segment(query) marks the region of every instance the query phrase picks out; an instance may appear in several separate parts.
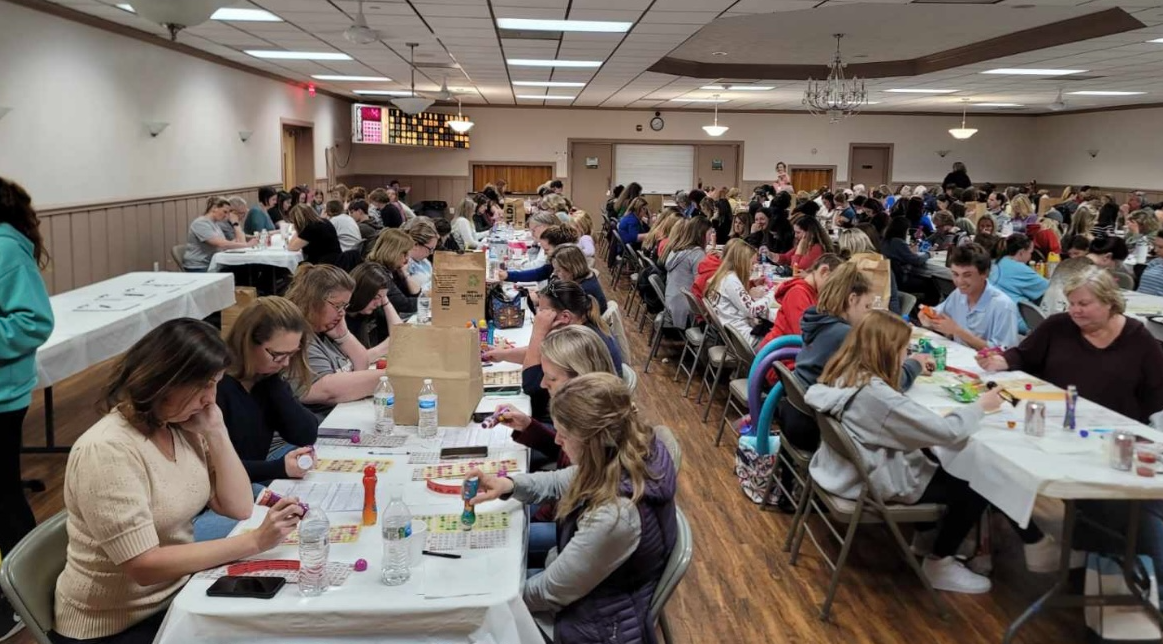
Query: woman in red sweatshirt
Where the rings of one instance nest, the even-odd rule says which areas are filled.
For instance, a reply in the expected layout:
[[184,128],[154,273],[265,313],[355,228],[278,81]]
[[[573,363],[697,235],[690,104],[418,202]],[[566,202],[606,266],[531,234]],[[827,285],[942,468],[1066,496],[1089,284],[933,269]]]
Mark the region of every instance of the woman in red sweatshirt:
[[806,270],[813,266],[816,260],[825,253],[834,253],[835,249],[831,239],[825,228],[815,217],[807,216],[802,216],[794,222],[795,246],[791,251],[778,255],[778,264],[791,265],[793,269]]
[[817,303],[819,290],[828,278],[832,270],[844,262],[837,254],[829,253],[820,256],[801,276],[782,283],[775,290],[774,299],[780,306],[775,319],[773,327],[761,341],[761,347],[776,338],[786,335],[801,335],[800,323],[805,311]]

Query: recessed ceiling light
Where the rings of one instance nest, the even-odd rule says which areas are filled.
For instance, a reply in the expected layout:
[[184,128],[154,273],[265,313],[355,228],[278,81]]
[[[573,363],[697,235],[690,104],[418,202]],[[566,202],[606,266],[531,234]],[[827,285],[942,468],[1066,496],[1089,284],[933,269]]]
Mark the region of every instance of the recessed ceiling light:
[[525,19],[515,18],[500,18],[496,21],[498,27],[502,29],[545,31],[624,33],[632,27],[633,23],[617,21],[560,20]]
[[969,106],[984,107],[1023,107],[1023,104],[1011,103],[1007,103],[1001,102],[999,103],[978,103],[972,104]]
[[516,98],[530,100],[574,100],[577,96],[555,95],[517,95]]
[[1068,94],[1074,95],[1091,96],[1122,96],[1141,95],[1147,93],[1140,91],[1117,91],[1095,90],[1085,90],[1070,92]]
[[729,99],[715,98],[673,98],[668,100],[672,102],[706,103],[724,103],[729,101]]
[[709,85],[699,88],[703,90],[714,91],[766,91],[773,90],[774,86],[740,85]]
[[354,90],[354,93],[358,95],[381,96],[407,97],[412,95],[410,91],[402,90]]
[[883,91],[891,93],[907,93],[930,94],[947,94],[954,93],[961,90],[951,89],[889,89]]
[[882,103],[879,101],[868,101],[863,104],[867,105],[876,105]]
[[1020,75],[1043,76],[1060,76],[1086,72],[1089,70],[1073,69],[1049,69],[1027,68],[1000,68],[980,72],[985,74]]
[[332,81],[361,82],[387,82],[392,80],[390,78],[381,76],[367,76],[345,75],[324,75],[312,75],[312,78],[319,80]]
[[561,60],[543,59],[507,59],[506,63],[510,66],[527,67],[559,67],[582,68],[596,68],[602,65],[602,61]]
[[[212,13],[211,20],[258,22],[282,22],[283,20],[277,16],[267,11],[259,9],[239,8],[221,8]],[[136,13],[131,4],[125,3],[115,5],[119,8],[130,13]]]
[[587,84],[583,82],[549,81],[512,81],[512,86],[533,87],[571,87],[578,88],[583,87]]
[[320,52],[298,51],[270,50],[245,50],[244,53],[258,58],[269,59],[292,60],[352,60],[351,56],[338,52]]

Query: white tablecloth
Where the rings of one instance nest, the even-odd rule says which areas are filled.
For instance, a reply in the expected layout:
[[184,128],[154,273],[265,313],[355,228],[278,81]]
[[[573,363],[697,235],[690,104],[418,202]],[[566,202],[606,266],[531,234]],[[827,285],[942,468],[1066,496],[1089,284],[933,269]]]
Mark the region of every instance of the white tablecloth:
[[952,281],[952,272],[946,265],[946,259],[947,251],[939,251],[931,254],[925,266],[920,268],[920,274],[935,277],[941,277]]
[[223,266],[238,266],[252,264],[262,264],[283,268],[293,273],[304,258],[301,251],[291,251],[278,248],[268,248],[264,249],[254,248],[218,252],[212,256],[208,271],[213,272],[221,271]]
[[235,303],[233,276],[226,274],[135,272],[53,296],[51,302],[56,326],[49,340],[37,351],[38,387],[47,387],[125,351],[161,323],[181,317],[204,318]]
[[[1047,405],[1045,437],[1028,437],[1023,430],[1025,402],[1021,400],[1016,408],[1005,402],[1000,412],[986,416],[980,429],[959,448],[941,448],[934,450],[944,467],[952,474],[970,482],[972,488],[1020,524],[1027,525],[1038,495],[1062,499],[1163,499],[1163,477],[1147,478],[1110,468],[1103,450],[1104,439],[1094,434],[1087,438],[1062,429],[1065,406],[1065,396],[1059,401],[1042,402]],[[1163,433],[1081,398],[1076,411],[1076,426],[1080,429],[1123,429],[1154,442],[1163,442]],[[947,346],[947,362],[950,366],[981,374],[983,380],[1003,382],[1031,376],[1020,372],[985,374],[975,363],[973,350],[926,333],[935,343]],[[931,378],[921,377],[907,393],[908,397],[938,412],[952,409],[960,405]],[[1035,387],[1033,391],[1060,391],[1050,384]],[[1013,429],[1007,428],[1007,420],[1016,422]]]
[[[383,541],[378,527],[363,528],[356,543],[332,543],[330,561],[353,562],[361,557],[369,563],[366,572],[352,572],[346,583],[312,599],[300,596],[296,585],[288,584],[272,600],[211,598],[205,594],[212,581],[193,578],[174,599],[156,644],[170,644],[228,642],[410,642],[455,643],[481,642],[539,644],[543,641],[520,595],[525,571],[526,523],[523,507],[514,501],[495,501],[478,507],[478,512],[508,511],[510,521],[507,546],[501,548],[457,551],[460,561],[425,557],[405,584],[389,588],[379,580]],[[407,464],[407,455],[378,456],[395,462],[378,477],[377,503],[382,513],[392,489],[404,488],[404,499],[414,515],[460,513],[463,507],[459,497],[430,492],[423,481],[411,481],[414,465]],[[456,597],[425,597],[447,592],[447,578],[470,570],[489,580],[488,593]],[[368,447],[319,446],[317,452],[320,458],[367,458]],[[307,481],[359,482],[363,473],[310,472]],[[423,442],[411,435],[405,448],[373,450],[379,452],[439,449],[440,439]],[[514,444],[511,449],[491,449],[490,457],[515,458],[526,468],[528,451]],[[329,512],[331,525],[360,523],[361,512]],[[298,559],[296,546],[279,546],[258,558]],[[267,510],[257,506],[251,518],[237,526],[235,533],[258,526]]]
[[1127,315],[1133,317],[1146,324],[1148,320],[1146,316],[1163,316],[1163,297],[1155,296],[1137,292],[1124,290],[1122,293],[1126,299],[1127,307]]

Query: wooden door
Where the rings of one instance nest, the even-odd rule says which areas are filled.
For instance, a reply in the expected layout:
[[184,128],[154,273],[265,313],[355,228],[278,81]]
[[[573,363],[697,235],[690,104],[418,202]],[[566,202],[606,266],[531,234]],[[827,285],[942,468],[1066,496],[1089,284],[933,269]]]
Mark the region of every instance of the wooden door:
[[495,185],[498,180],[504,179],[507,185],[506,192],[511,195],[524,194],[536,194],[538,187],[554,178],[555,164],[494,164],[472,163],[472,187],[474,192],[480,192],[487,185],[491,184]]
[[296,141],[293,128],[284,125],[282,135],[282,182],[285,190],[290,190],[294,185],[296,177]]
[[696,170],[695,185],[702,184],[704,191],[709,187],[738,187],[740,183],[739,166],[738,162],[739,148],[738,144],[698,144],[696,152]]
[[855,144],[850,145],[849,171],[848,176],[851,185],[864,184],[871,193],[872,187],[890,183],[891,175],[890,171],[892,160],[892,144]]
[[798,167],[792,166],[790,170],[791,181],[795,192],[804,191],[812,193],[826,186],[829,191],[833,190],[834,184],[834,168],[830,167],[824,168]]
[[570,153],[570,199],[576,207],[591,214],[597,223],[608,198],[607,193],[612,188],[611,181],[613,176],[613,154],[612,143],[572,143]]

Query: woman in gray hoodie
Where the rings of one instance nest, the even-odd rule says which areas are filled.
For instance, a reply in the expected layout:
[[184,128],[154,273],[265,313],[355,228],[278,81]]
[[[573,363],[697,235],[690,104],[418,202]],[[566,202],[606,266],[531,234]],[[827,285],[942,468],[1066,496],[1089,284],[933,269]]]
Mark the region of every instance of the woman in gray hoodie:
[[[806,402],[816,410],[839,419],[855,445],[861,467],[865,468],[874,491],[886,502],[903,504],[942,503],[947,510],[921,568],[935,589],[972,594],[989,592],[991,580],[970,570],[953,556],[987,506],[987,501],[969,487],[969,483],[946,472],[923,451],[932,447],[958,445],[978,430],[983,414],[998,410],[1001,400],[995,389],[981,395],[976,404],[957,407],[944,417],[901,393],[901,371],[911,333],[910,326],[891,312],[874,310],[849,333],[837,354],[829,361],[817,383],[807,391]],[[863,483],[855,464],[823,443],[811,461],[810,475],[826,492],[852,501],[860,497]],[[1026,546],[1027,565],[1032,569],[1051,568],[1059,553],[1056,543],[1034,526],[1018,532]],[[914,541],[914,550],[926,550],[924,533]]]

